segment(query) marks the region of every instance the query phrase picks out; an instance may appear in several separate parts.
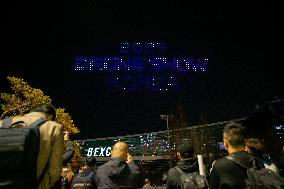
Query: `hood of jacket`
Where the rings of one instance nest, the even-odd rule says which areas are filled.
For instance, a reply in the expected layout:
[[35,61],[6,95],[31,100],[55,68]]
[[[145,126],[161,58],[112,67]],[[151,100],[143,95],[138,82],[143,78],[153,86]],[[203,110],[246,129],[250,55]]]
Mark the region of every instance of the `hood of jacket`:
[[199,171],[198,163],[196,159],[190,158],[186,158],[188,159],[182,159],[177,162],[177,165],[182,171],[187,172],[195,172]]

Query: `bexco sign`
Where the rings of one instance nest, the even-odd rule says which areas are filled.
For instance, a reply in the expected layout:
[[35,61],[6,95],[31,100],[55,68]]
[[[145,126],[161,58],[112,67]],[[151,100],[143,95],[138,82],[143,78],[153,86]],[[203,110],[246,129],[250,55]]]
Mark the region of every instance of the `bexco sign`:
[[111,147],[97,147],[93,148],[92,147],[88,148],[87,152],[87,156],[90,157],[90,156],[101,157],[107,157],[111,155]]

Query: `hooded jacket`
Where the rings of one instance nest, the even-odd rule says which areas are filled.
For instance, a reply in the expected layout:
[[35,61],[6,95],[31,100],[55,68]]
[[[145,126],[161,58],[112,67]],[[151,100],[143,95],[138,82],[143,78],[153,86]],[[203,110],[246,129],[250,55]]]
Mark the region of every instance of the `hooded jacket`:
[[139,170],[138,166],[135,165],[134,161],[127,163],[123,160],[119,158],[111,158],[111,160],[104,164],[99,167],[98,168],[96,174],[96,180],[97,188],[100,189],[112,189],[121,188],[119,189],[127,188],[131,188],[135,189],[140,187],[139,184],[140,179],[139,178]]
[[[169,169],[168,174],[167,172],[166,188],[169,189],[180,189],[181,187],[181,182],[180,180],[181,174],[177,169],[173,167],[174,168]],[[178,161],[177,163],[177,167],[179,167],[183,172],[187,173],[198,172],[198,161],[197,163],[196,159],[190,158],[186,158],[188,159],[183,159]]]

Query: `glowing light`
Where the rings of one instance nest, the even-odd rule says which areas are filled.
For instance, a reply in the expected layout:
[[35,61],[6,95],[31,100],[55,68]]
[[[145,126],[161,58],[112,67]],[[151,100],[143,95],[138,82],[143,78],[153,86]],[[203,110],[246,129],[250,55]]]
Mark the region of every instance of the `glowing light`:
[[[168,71],[189,72],[192,70],[195,71],[199,71],[203,72],[206,71],[208,62],[203,59],[184,58],[172,57],[174,58],[162,57],[150,57],[148,58],[140,56],[133,56],[129,57],[76,57],[75,62],[74,69],[80,67],[80,70],[103,70],[109,72],[119,72],[120,70],[137,71],[154,71],[158,72],[168,70]],[[149,66],[146,65],[151,65]]]
[[[109,79],[110,88],[116,87],[114,88],[121,90],[133,91],[141,87],[154,91],[163,91],[176,90],[178,87],[174,74],[195,72],[204,73],[207,69],[209,60],[205,57],[196,58],[192,57],[165,56],[165,52],[167,51],[167,47],[165,43],[161,42],[140,42],[142,41],[130,42],[125,42],[120,43],[120,55],[116,56],[76,56],[73,69],[78,72],[81,71],[90,71],[107,73],[111,73],[115,74]],[[131,78],[130,78],[126,75],[131,75]]]

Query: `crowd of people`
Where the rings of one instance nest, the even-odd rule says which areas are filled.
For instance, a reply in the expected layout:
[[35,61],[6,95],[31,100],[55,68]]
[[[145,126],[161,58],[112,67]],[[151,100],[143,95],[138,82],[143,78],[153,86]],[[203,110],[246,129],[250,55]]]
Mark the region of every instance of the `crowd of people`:
[[[11,125],[20,121],[25,123],[26,126],[38,119],[43,118],[48,119],[39,127],[40,135],[40,146],[37,161],[37,170],[36,168],[37,182],[35,188],[42,189],[78,189],[86,188],[111,189],[138,188],[151,189],[157,188],[178,189],[195,184],[199,187],[214,189],[240,189],[245,188],[248,183],[248,170],[252,167],[263,168],[273,172],[279,180],[279,188],[284,188],[283,178],[280,174],[276,164],[264,154],[264,142],[259,138],[247,138],[245,134],[245,129],[241,124],[233,122],[224,126],[223,137],[224,146],[227,152],[224,156],[217,159],[212,163],[212,167],[204,175],[200,176],[200,165],[195,155],[194,146],[188,142],[184,142],[179,145],[177,154],[178,160],[176,165],[168,170],[165,177],[165,186],[151,186],[151,178],[144,178],[141,171],[133,159],[129,151],[128,145],[124,142],[118,142],[113,145],[109,161],[97,167],[95,157],[86,158],[84,166],[77,173],[72,171],[68,165],[74,153],[68,133],[63,131],[63,127],[54,121],[56,116],[55,109],[51,104],[41,104],[31,109],[30,112],[20,117],[15,117],[9,120],[0,120],[0,127],[7,128],[7,124]],[[5,188],[5,180],[0,180],[0,188]],[[189,180],[199,179],[198,183],[193,182],[189,183],[185,178]],[[22,184],[20,188],[26,188]],[[10,188],[17,188],[15,183],[15,186]]]

